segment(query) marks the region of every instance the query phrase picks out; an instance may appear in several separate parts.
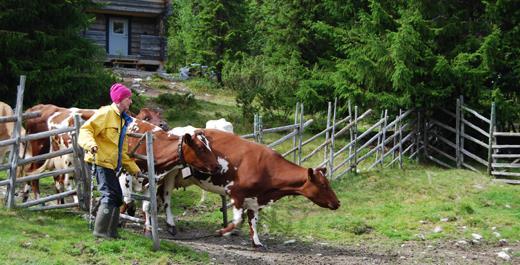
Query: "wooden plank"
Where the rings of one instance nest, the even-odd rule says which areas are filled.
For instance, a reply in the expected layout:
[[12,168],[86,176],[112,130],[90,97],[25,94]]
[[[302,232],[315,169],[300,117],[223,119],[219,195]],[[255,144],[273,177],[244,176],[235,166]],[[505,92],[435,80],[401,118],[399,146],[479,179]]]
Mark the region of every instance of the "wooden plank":
[[441,111],[455,119],[456,119],[458,115],[457,115],[450,111],[444,108],[440,107],[439,108]]
[[488,148],[488,144],[485,143],[471,136],[464,133],[461,133],[461,136],[466,139],[471,141],[481,146],[487,150]]
[[277,127],[265,129],[263,129],[261,130],[265,133],[272,133],[284,131],[293,130],[299,126],[300,125],[290,124],[292,125],[288,125]]
[[[268,147],[272,148],[273,147],[282,143],[290,139],[294,136],[298,134],[298,131],[294,131],[290,133],[283,137],[268,145]],[[303,124],[303,127],[304,129],[310,125],[313,121],[312,119],[307,121]]]
[[444,162],[435,158],[430,155],[426,156],[432,161],[438,163],[438,164],[447,168],[453,168],[455,167],[451,166]]
[[475,172],[480,172],[480,171],[468,164],[464,162],[463,164],[462,162],[462,166],[467,168]]
[[510,132],[494,132],[493,134],[496,136],[503,136],[516,137],[520,137],[520,133]]
[[135,223],[138,223],[143,224],[146,222],[143,219],[131,216],[124,214],[120,214],[120,218],[126,220],[131,221]]
[[520,154],[492,154],[492,157],[495,158],[520,158]]
[[450,155],[443,151],[439,149],[434,146],[430,145],[428,145],[428,149],[429,148],[435,151],[439,154],[440,154],[449,159],[455,162],[457,162],[457,160],[454,156]]
[[75,168],[71,167],[69,168],[61,169],[52,171],[48,171],[41,173],[27,176],[19,178],[16,181],[16,183],[20,183],[30,181],[39,179],[52,176],[56,176],[69,173],[73,173],[75,170]]
[[513,184],[517,185],[520,184],[520,180],[506,179],[493,179],[493,181],[497,182],[501,182],[509,184]]
[[[41,112],[30,112],[28,113],[23,113],[22,116],[22,120],[25,120],[34,118],[39,117],[41,116]],[[1,116],[0,119],[0,123],[14,122],[18,120],[18,117],[15,115],[11,115],[13,116]]]
[[305,129],[304,122],[304,106],[303,101],[300,106],[300,110],[299,128],[301,128],[298,132],[298,165],[301,165],[302,155],[302,146],[304,127]]
[[139,200],[144,201],[142,200],[150,201],[150,196],[140,195],[142,194],[131,193],[130,196],[130,198],[135,200]]
[[451,132],[456,133],[456,130],[454,128],[444,124],[432,118],[431,121],[434,124]]
[[457,99],[456,106],[456,139],[455,143],[456,142],[454,147],[456,152],[456,164],[457,168],[461,168],[462,164],[460,147],[460,143],[461,137],[460,138],[461,126],[461,104],[460,99]]
[[492,163],[492,167],[495,168],[520,168],[520,164],[514,163]]
[[489,138],[489,133],[485,131],[477,126],[473,124],[467,120],[466,119],[462,119],[462,122],[466,125],[467,125],[471,128],[480,133],[487,138]]
[[489,124],[490,122],[491,121],[487,118],[483,116],[474,110],[471,109],[467,107],[462,104],[462,109],[467,111],[471,113],[476,116],[476,117]]
[[[378,126],[380,126],[384,121],[384,119],[381,119],[369,128],[363,133],[359,136],[358,135],[357,139],[360,139],[366,136],[371,132]],[[350,145],[350,142],[349,144],[343,147],[334,154],[335,157],[347,149]],[[367,145],[366,143],[362,146],[366,146]],[[379,135],[379,133],[375,135]],[[361,150],[362,148],[358,149]],[[369,142],[371,142],[370,140]]]
[[80,203],[76,202],[72,202],[74,203],[68,203],[56,205],[52,205],[40,207],[32,208],[34,207],[29,208],[29,210],[34,211],[38,211],[49,210],[58,209],[69,208],[78,207]]
[[495,162],[492,155],[493,151],[492,147],[496,138],[495,138],[494,134],[496,121],[496,107],[494,102],[493,102],[491,107],[490,122],[489,128],[488,143],[488,160],[487,171],[488,175],[491,175],[492,167],[492,163]]
[[493,147],[492,145],[493,149],[511,148],[511,149],[516,148],[514,149],[519,148],[520,148],[520,145],[493,145]]
[[76,194],[76,190],[70,190],[72,191],[68,191],[52,195],[36,200],[29,201],[22,204],[18,207],[29,207],[35,205],[40,204],[54,200],[56,200],[64,198],[68,196]]
[[11,164],[9,171],[9,182],[7,190],[7,203],[8,209],[13,209],[15,206],[15,197],[14,199],[16,176],[16,171],[18,166],[19,154],[19,146],[21,134],[22,123],[23,97],[25,88],[26,76],[22,75],[20,78],[20,83],[17,89],[17,98],[16,102],[15,115],[18,118],[14,126],[12,134],[13,138],[16,139],[16,143],[11,146],[10,151],[9,160]]
[[71,147],[64,149],[53,152],[40,155],[32,157],[26,158],[28,159],[23,159],[18,161],[18,166],[28,164],[37,161],[44,160],[56,157],[61,156],[68,154],[73,153],[73,148]]
[[27,135],[23,137],[21,137],[21,141],[25,142],[30,141],[46,138],[56,135],[65,133],[69,133],[75,131],[75,127],[65,127],[63,128],[55,129],[43,132]]
[[492,171],[492,175],[499,176],[507,176],[520,177],[520,172],[513,172],[497,171]]
[[156,178],[154,166],[153,135],[151,132],[146,132],[146,147],[148,159],[147,160],[148,171],[149,181],[150,203],[151,219],[152,230],[153,246],[153,250],[157,250],[160,248],[160,244],[158,230],[158,226],[159,226],[157,218],[157,201],[156,194],[157,196]]
[[436,134],[437,133],[432,133],[433,136],[438,137],[436,138],[442,141],[442,142],[455,149],[457,149],[457,145],[452,142],[444,137]]
[[487,166],[487,161],[481,158],[476,155],[475,155],[464,149],[461,149],[461,152],[465,155],[466,155],[476,161],[484,165],[485,166]]

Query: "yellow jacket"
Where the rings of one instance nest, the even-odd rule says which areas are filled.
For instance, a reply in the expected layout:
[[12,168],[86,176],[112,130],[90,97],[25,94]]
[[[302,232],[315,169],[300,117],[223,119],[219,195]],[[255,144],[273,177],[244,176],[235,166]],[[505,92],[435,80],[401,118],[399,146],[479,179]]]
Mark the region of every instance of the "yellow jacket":
[[[120,132],[123,126],[119,110],[115,104],[102,107],[88,120],[85,123],[80,129],[78,140],[79,145],[85,150],[85,162],[94,163],[97,165],[115,170],[117,166],[118,154],[118,144]],[[137,174],[140,170],[133,159],[131,159],[127,153],[128,151],[128,142],[125,134],[122,151],[122,166],[128,171],[133,174]],[[96,162],[93,161],[93,155],[89,152],[93,146],[98,146],[98,150],[96,154]]]

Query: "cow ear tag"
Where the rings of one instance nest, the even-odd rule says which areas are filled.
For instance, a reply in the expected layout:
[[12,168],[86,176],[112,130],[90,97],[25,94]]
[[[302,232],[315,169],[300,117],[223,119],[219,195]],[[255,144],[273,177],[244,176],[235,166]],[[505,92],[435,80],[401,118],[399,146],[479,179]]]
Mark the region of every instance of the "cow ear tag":
[[182,176],[185,179],[192,175],[190,167],[186,167],[181,170]]

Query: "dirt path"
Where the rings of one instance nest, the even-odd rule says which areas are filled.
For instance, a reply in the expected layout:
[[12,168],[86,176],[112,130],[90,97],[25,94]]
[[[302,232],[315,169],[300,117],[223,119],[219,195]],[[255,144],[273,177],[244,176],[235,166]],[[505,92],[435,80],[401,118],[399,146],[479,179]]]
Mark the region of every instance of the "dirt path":
[[[212,235],[212,231],[189,230],[182,231],[174,238],[168,235],[162,234],[161,237],[166,240],[171,240],[178,244],[209,253],[211,260],[213,264],[292,264],[296,265],[327,264],[514,264],[520,262],[520,258],[513,257],[512,253],[518,253],[520,249],[520,242],[503,246],[483,244],[462,243],[455,241],[434,242],[424,241],[407,242],[399,245],[391,246],[385,246],[374,243],[336,246],[323,242],[315,242],[309,243],[293,240],[274,238],[261,238],[267,246],[267,251],[259,251],[251,248],[248,235],[241,235],[225,237],[204,236]],[[512,259],[508,263],[496,254],[504,250]]]

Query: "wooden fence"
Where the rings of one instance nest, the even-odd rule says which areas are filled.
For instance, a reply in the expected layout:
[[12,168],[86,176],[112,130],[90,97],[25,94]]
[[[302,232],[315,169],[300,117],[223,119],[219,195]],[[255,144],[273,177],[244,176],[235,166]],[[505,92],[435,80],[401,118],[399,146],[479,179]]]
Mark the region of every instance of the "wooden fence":
[[498,180],[514,184],[520,184],[520,180],[512,179],[507,177],[520,177],[520,144],[497,144],[497,139],[502,139],[506,137],[519,139],[515,142],[520,142],[520,133],[496,131],[496,110],[495,103],[492,103],[488,118],[464,103],[464,98],[460,97],[456,102],[456,106],[454,111],[447,108],[440,108],[438,112],[431,115],[424,125],[422,143],[425,147],[424,156],[430,160],[444,167],[451,168],[466,168],[477,172],[484,171],[493,176]]
[[[293,154],[292,161],[299,165],[310,162],[312,158],[322,153],[323,157],[317,166],[329,168],[327,173],[329,178],[337,178],[351,171],[369,170],[376,166],[387,167],[396,163],[402,168],[403,156],[407,155],[412,158],[417,156],[417,142],[413,140],[416,135],[416,120],[410,117],[414,110],[401,111],[394,119],[390,119],[387,111],[383,112],[378,120],[362,133],[358,127],[363,120],[365,125],[373,111],[369,109],[360,114],[357,105],[352,112],[351,102],[347,102],[348,113],[346,117],[338,118],[338,104],[336,99],[334,103],[328,102],[326,127],[308,138],[304,133],[305,129],[315,121],[311,120],[304,121],[304,105],[297,102],[294,118],[294,124],[271,128],[263,128],[262,118],[255,114],[254,125],[254,132],[241,137],[246,138],[252,138],[257,142],[264,144],[276,150],[278,146],[287,141],[292,140],[292,147],[281,155],[290,159],[289,155]],[[271,143],[266,143],[264,134],[288,131],[290,132]],[[311,150],[306,150],[304,147],[312,142],[318,142],[318,146]],[[371,164],[359,169],[359,165],[364,161],[372,161],[367,158],[374,158]],[[345,140],[347,144],[341,145]]]
[[[0,165],[0,170],[9,170],[8,179],[0,181],[0,186],[7,186],[6,195],[6,204],[9,209],[16,208],[29,208],[33,210],[44,210],[77,207],[84,211],[88,211],[92,209],[91,190],[94,181],[83,159],[85,155],[77,142],[80,127],[82,123],[79,115],[74,115],[74,126],[61,128],[39,133],[27,135],[21,135],[22,119],[38,117],[41,113],[30,113],[22,114],[23,104],[23,97],[25,86],[25,76],[21,76],[18,88],[17,101],[14,116],[0,117],[0,122],[15,122],[14,131],[11,139],[0,141],[0,146],[11,146],[8,164]],[[49,177],[73,173],[77,184],[74,189],[21,203],[17,202],[15,198],[17,184]],[[139,158],[147,160],[149,172],[146,177],[156,181],[149,181],[149,196],[137,194],[130,194],[134,199],[150,201],[151,225],[153,244],[153,249],[157,250],[160,246],[158,230],[156,190],[157,181],[154,169],[153,142],[152,131],[145,134],[128,134],[132,137],[138,137],[142,140],[146,140],[147,155]],[[27,145],[29,141],[48,138],[65,133],[70,134],[72,139],[72,147],[28,158],[20,157],[21,146]],[[73,154],[73,167],[66,168],[25,176],[17,176],[17,168],[39,161],[72,154]],[[72,196],[78,195],[78,202],[50,205],[44,206],[45,203]],[[139,223],[144,223],[142,219],[122,215],[122,218]],[[89,222],[93,220],[93,215],[89,215]]]

